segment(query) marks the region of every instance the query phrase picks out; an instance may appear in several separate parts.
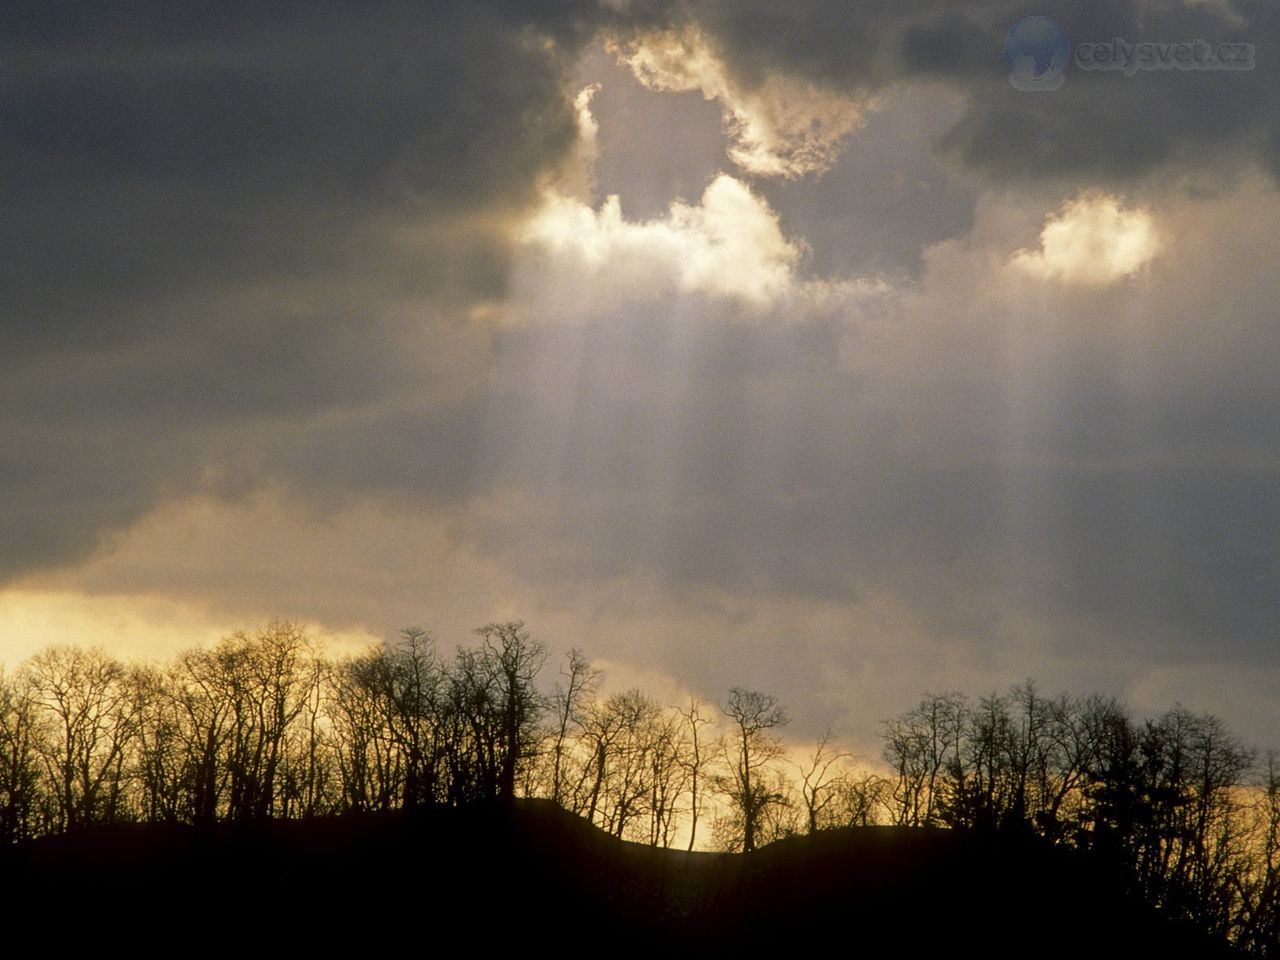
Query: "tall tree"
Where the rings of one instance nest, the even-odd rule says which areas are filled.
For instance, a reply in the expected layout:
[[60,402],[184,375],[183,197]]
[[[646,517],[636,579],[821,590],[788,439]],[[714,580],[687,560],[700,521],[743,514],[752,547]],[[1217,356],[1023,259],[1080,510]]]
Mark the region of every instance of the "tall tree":
[[313,692],[311,667],[315,654],[314,643],[296,623],[274,620],[251,636],[240,631],[220,643],[215,652],[222,674],[223,689],[230,695],[231,718],[228,742],[229,816],[240,821],[276,816],[287,797],[282,770],[290,761],[290,728],[305,709]]
[[719,779],[720,786],[739,820],[743,851],[749,853],[756,849],[760,828],[769,809],[785,803],[785,795],[778,787],[774,766],[784,754],[782,740],[772,732],[789,721],[775,696],[756,691],[734,687],[722,709],[731,730],[723,744],[728,773]]
[[831,730],[827,729],[819,738],[813,753],[796,765],[798,773],[807,831],[811,834],[834,823],[831,812],[838,807],[838,801],[845,792],[845,785],[851,774],[849,767],[852,755],[833,746]]
[[706,704],[695,696],[691,696],[687,707],[681,714],[686,727],[688,748],[685,754],[685,763],[688,774],[690,794],[690,832],[688,849],[692,851],[695,846],[700,815],[705,801],[701,789],[705,769],[710,759],[708,746],[701,732],[703,727],[712,722],[705,714]]
[[0,844],[23,840],[33,835],[37,829],[36,817],[41,783],[40,754],[41,748],[37,709],[29,675],[7,676],[0,668]]
[[551,746],[550,797],[557,804],[564,804],[565,800],[568,759],[567,755],[570,734],[573,729],[582,725],[585,715],[585,709],[599,679],[599,672],[592,667],[589,659],[578,648],[570,648],[561,671],[561,678],[551,699],[553,714],[553,728],[551,732]]
[[535,755],[538,742],[538,727],[544,707],[544,701],[536,689],[535,680],[546,658],[546,648],[541,642],[531,637],[521,621],[489,624],[476,630],[484,642],[484,660],[496,679],[498,700],[500,741],[498,752],[498,797],[508,800],[514,798],[518,768]]
[[934,825],[949,819],[947,805],[970,789],[962,751],[966,706],[965,697],[958,693],[928,694],[915,708],[886,725],[883,755],[893,771],[894,823],[908,826]]
[[124,806],[128,752],[137,733],[139,714],[135,685],[125,665],[100,650],[58,645],[35,656],[29,663],[31,691],[50,722],[48,735],[41,739],[43,758],[51,785],[60,828],[71,829],[90,822],[119,820],[127,814]]

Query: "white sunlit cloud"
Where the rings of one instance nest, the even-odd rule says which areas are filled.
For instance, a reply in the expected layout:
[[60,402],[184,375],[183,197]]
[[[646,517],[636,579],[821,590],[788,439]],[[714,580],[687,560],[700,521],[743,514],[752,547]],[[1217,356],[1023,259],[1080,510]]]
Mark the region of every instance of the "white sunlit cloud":
[[733,299],[749,307],[765,308],[786,294],[802,249],[783,235],[776,214],[747,185],[724,173],[711,182],[697,205],[675,201],[664,218],[637,222],[624,219],[618,196],[609,196],[597,210],[573,196],[552,195],[526,228],[523,239],[536,254],[533,269],[543,296],[561,319],[574,319],[608,305],[649,298],[675,291]]
[[784,235],[777,212],[743,180],[723,172],[712,179],[696,203],[674,200],[663,216],[644,220],[626,219],[619,196],[609,195],[596,207],[590,201],[598,128],[589,108],[594,86],[582,90],[575,100],[580,138],[570,161],[545,194],[542,205],[518,232],[522,255],[516,271],[516,296],[510,298],[509,321],[579,322],[604,316],[627,304],[678,295],[707,297],[734,306],[732,315],[741,322],[821,314],[885,292],[884,284],[874,279],[821,280],[801,277],[797,271],[805,250],[804,241]]
[[1088,193],[1067,202],[1056,214],[1050,216],[1040,235],[1040,250],[1019,250],[1010,261],[1014,267],[1033,276],[1073,284],[1098,287],[1108,285],[1134,274],[1159,253],[1160,243],[1153,216],[1145,209],[1125,209],[1118,198],[1104,193]]
[[792,178],[828,170],[835,162],[846,139],[863,125],[875,102],[871,97],[831,91],[794,77],[773,73],[752,89],[738,82],[702,35],[693,29],[648,34],[626,43],[611,43],[610,48],[649,89],[668,91],[700,91],[706,99],[720,102],[730,140],[729,157],[745,172],[752,175]]
[[579,136],[573,157],[545,196],[541,208],[525,225],[520,237],[526,254],[520,276],[532,314],[561,321],[584,319],[627,302],[649,299],[675,292],[729,299],[746,308],[767,308],[788,291],[803,248],[783,235],[776,212],[746,184],[732,176],[720,173],[706,188],[698,204],[674,201],[663,218],[632,222],[624,218],[619,197],[611,194],[597,209],[588,202],[597,152],[597,125],[589,108],[596,86],[583,89],[575,99]]

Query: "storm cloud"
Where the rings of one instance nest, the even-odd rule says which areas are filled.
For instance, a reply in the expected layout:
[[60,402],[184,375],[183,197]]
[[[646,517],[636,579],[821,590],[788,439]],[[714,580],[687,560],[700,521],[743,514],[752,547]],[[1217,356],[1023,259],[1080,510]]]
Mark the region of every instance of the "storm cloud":
[[498,616],[520,616],[558,645],[582,645],[622,670],[658,672],[713,697],[738,681],[774,690],[791,703],[800,733],[841,722],[863,734],[928,686],[999,687],[1033,673],[1053,687],[1103,687],[1156,710],[1175,698],[1226,714],[1255,740],[1274,742],[1261,692],[1280,672],[1274,633],[1280,612],[1276,279],[1255,265],[1280,257],[1275,13],[1267,3],[1055,4],[1048,10],[1073,41],[1206,39],[1254,44],[1253,71],[1069,72],[1062,90],[1029,95],[1010,85],[1001,44],[1024,10],[1015,3],[704,3],[435,3],[285,5],[9,4],[0,15],[0,165],[6,172],[0,238],[0,566],[3,651],[30,649],[18,611],[70,597],[191,604],[157,646],[239,618],[296,615],[338,632],[381,638],[416,620],[455,633]]

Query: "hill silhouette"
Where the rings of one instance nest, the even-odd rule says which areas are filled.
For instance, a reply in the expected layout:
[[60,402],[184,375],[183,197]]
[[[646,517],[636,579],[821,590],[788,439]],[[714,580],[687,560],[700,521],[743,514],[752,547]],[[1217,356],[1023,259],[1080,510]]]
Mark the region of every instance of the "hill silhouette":
[[1233,957],[1236,953],[1160,916],[1099,871],[1079,852],[1049,845],[1033,835],[876,827],[842,829],[780,841],[748,855],[668,851],[618,840],[544,800],[506,804],[201,828],[159,825],[111,825],[29,841],[0,853],[0,889],[13,924],[65,947],[126,945],[143,953],[193,949],[411,949],[431,954],[448,942],[481,952],[547,949],[557,953],[759,954],[821,950],[832,937],[852,954],[875,949],[913,957],[965,948],[987,957],[1146,956]]

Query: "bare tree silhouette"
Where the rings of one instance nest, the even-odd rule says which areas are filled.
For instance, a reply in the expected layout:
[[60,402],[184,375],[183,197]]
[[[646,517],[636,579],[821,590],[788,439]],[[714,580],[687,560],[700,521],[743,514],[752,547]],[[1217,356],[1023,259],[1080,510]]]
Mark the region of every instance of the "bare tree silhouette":
[[734,687],[721,708],[732,729],[723,743],[727,771],[718,778],[720,789],[729,801],[740,826],[743,852],[756,850],[759,831],[769,809],[785,803],[785,795],[779,790],[774,766],[784,753],[782,742],[772,731],[786,724],[789,720],[775,697],[761,692]]

